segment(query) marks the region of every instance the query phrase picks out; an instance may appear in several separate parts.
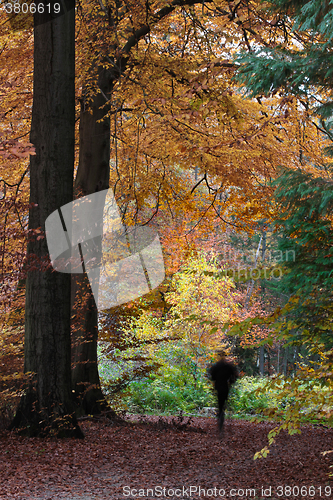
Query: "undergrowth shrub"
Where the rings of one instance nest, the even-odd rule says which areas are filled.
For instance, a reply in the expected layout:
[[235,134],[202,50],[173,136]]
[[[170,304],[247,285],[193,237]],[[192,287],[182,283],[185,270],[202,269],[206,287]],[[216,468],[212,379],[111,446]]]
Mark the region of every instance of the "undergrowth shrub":
[[258,388],[262,388],[266,380],[260,377],[246,376],[238,380],[230,392],[228,403],[228,407],[232,413],[241,416],[262,414],[263,410],[267,408],[274,403],[274,399],[273,395],[269,393],[257,394],[256,392]]
[[3,326],[0,330],[0,428],[3,429],[7,427],[14,416],[20,397],[24,382],[26,378],[23,372],[23,330],[20,326],[16,328]]
[[[150,359],[152,369],[148,373],[131,367],[132,359],[126,360],[123,353],[117,365],[113,359],[111,363],[106,357],[100,356],[99,361],[99,371],[103,389],[112,406],[122,410],[139,413],[172,414],[179,412],[190,412],[208,406],[215,406],[215,400],[211,388],[211,382],[207,379],[205,367],[208,363],[206,359],[204,350],[197,356],[198,352],[194,354],[189,346],[180,342],[162,343],[155,348],[153,355]],[[117,392],[117,384],[121,390]]]
[[169,414],[174,414],[180,412],[191,413],[206,406],[210,406],[214,405],[214,399],[206,384],[202,381],[194,387],[190,385],[179,385],[171,380],[159,379],[158,376],[150,376],[149,378],[139,381],[134,381],[130,386],[128,394],[124,398],[123,402],[129,411],[142,413]]
[[[125,410],[131,413],[164,414],[170,415],[180,413],[199,414],[204,407],[217,407],[217,401],[212,382],[207,378],[205,367],[195,365],[194,361],[185,351],[181,352],[180,347],[185,348],[179,345],[174,351],[171,345],[161,347],[157,349],[155,355],[159,362],[159,368],[146,375],[142,371],[142,376],[138,376],[128,382],[125,389],[111,394],[107,392],[109,386],[105,374],[116,376],[121,379],[121,366],[108,367],[106,359],[100,363],[100,373],[103,373],[102,383],[112,406],[119,410]],[[268,418],[272,417],[284,420],[289,414],[296,402],[295,396],[292,391],[282,393],[281,387],[275,387],[269,378],[246,376],[238,380],[231,388],[226,408],[229,415],[244,418],[251,417]],[[300,417],[304,422],[313,420],[313,414],[303,409]]]

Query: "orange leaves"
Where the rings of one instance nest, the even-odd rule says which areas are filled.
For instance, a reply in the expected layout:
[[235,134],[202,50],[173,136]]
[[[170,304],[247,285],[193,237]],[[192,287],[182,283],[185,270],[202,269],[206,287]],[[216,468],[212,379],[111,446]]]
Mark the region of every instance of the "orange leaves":
[[[268,217],[268,206],[263,206],[269,196],[267,184],[275,174],[275,169],[278,165],[294,161],[298,146],[282,126],[295,119],[291,114],[286,117],[279,115],[279,99],[265,101],[265,105],[242,98],[232,81],[222,72],[213,75],[211,68],[217,66],[202,63],[197,53],[196,59],[189,55],[180,61],[167,56],[160,58],[153,52],[155,43],[151,43],[149,55],[144,60],[137,54],[140,71],[132,70],[137,77],[136,84],[124,81],[119,89],[123,98],[134,103],[136,116],[126,114],[126,120],[121,113],[116,127],[120,142],[118,146],[118,171],[130,166],[121,160],[131,155],[130,151],[136,151],[135,162],[137,174],[149,157],[157,165],[167,166],[169,172],[181,168],[184,172],[195,165],[210,176],[213,187],[222,182],[234,187],[233,204],[231,197],[229,207],[232,203],[241,224],[249,224],[252,218]],[[243,199],[252,204],[252,209],[243,210],[244,204]],[[242,201],[238,196],[238,189],[241,189]],[[229,60],[220,58],[221,65]],[[151,176],[144,184],[154,181]],[[160,195],[165,196],[166,192],[161,190]],[[119,146],[124,151],[120,156]],[[174,202],[168,198],[168,203]],[[200,56],[205,57],[204,51]]]
[[[11,418],[19,397],[18,394],[27,378],[23,373],[23,331],[22,327],[4,327],[4,317],[0,325],[0,423],[5,418]],[[16,319],[12,315],[8,319],[7,315],[6,320],[15,324]],[[17,316],[21,315],[17,309]],[[20,318],[17,323],[21,323]],[[10,423],[7,420],[7,425]]]
[[93,494],[100,500],[126,497],[134,499],[154,497],[185,498],[198,496],[200,486],[201,496],[206,495],[245,496],[245,491],[260,498],[277,497],[291,499],[293,494],[301,498],[329,498],[331,487],[326,485],[330,467],[330,456],[323,456],[322,452],[331,446],[330,430],[322,427],[308,426],[302,430],[302,435],[295,435],[292,440],[283,434],[271,454],[269,460],[253,461],[253,453],[264,446],[265,436],[275,425],[267,422],[256,424],[243,420],[227,420],[223,440],[217,439],[216,419],[191,417],[191,422],[181,427],[175,417],[126,415],[124,423],[110,425],[102,419],[86,419],[80,422],[85,434],[85,440],[24,439],[8,433],[1,434],[0,465],[3,497],[7,499],[22,498],[49,498],[53,500],[75,498],[89,498]]
[[31,30],[20,32],[12,32],[6,14],[2,11],[0,15],[1,19],[0,28],[0,42],[2,49],[0,53],[0,113],[1,117],[0,134],[0,196],[1,200],[0,211],[0,250],[1,260],[0,277],[3,284],[0,295],[0,313],[2,314],[11,302],[14,289],[20,273],[25,249],[24,229],[26,225],[27,219],[28,185],[29,181],[27,173],[29,155],[35,154],[33,146],[27,139],[30,127],[32,96],[33,38]]
[[0,133],[0,155],[3,159],[24,158],[28,157],[30,155],[36,155],[35,150],[33,144],[28,142],[20,141],[17,139],[3,139],[4,133]]
[[[175,181],[180,179],[179,173],[197,168],[209,176],[211,189],[199,192],[206,202],[202,215],[206,216],[220,185],[227,186],[229,196],[220,215],[229,221],[231,212],[236,215],[239,226],[249,226],[261,217],[269,218],[269,183],[278,165],[291,163],[298,164],[299,145],[287,128],[297,119],[295,114],[283,112],[278,99],[255,102],[242,97],[243,89],[238,87],[231,78],[234,67],[230,61],[233,52],[250,39],[269,38],[270,34],[262,32],[262,22],[256,1],[246,6],[241,2],[230,3],[214,1],[208,11],[200,5],[176,9],[157,22],[156,11],[165,6],[165,2],[151,2],[146,12],[147,4],[140,2],[121,13],[111,9],[110,15],[115,28],[112,35],[105,18],[97,27],[92,20],[89,26],[96,36],[95,45],[90,47],[110,71],[114,71],[123,49],[138,26],[149,25],[149,36],[138,37],[127,62],[128,73],[117,79],[112,95],[110,117],[114,141],[111,154],[115,168],[112,180],[120,190],[122,199],[126,206],[126,217],[138,216],[138,211],[148,212],[146,204],[159,210],[162,205],[168,205],[170,210],[179,209],[187,186]],[[244,28],[251,26],[248,38],[244,37]],[[112,53],[105,56],[107,48],[112,46]],[[178,188],[182,195],[176,196]]]

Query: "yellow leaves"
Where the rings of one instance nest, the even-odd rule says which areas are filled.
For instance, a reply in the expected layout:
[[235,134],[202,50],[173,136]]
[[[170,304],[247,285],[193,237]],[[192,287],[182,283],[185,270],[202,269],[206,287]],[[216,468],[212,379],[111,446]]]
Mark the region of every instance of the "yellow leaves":
[[[140,203],[148,196],[149,189],[156,195],[158,180],[151,175],[159,169],[150,170],[150,176],[142,178],[147,158],[169,174],[178,167],[185,171],[196,166],[214,178],[213,185],[223,184],[241,189],[241,196],[235,191],[221,213],[222,218],[231,209],[239,224],[249,225],[263,217],[268,218],[271,208],[268,202],[270,193],[267,184],[275,174],[275,168],[280,164],[298,164],[295,158],[299,153],[299,146],[287,129],[295,120],[296,109],[291,110],[288,117],[284,119],[279,97],[264,100],[260,103],[243,98],[240,89],[232,82],[229,65],[230,60],[213,37],[209,44],[194,37],[190,30],[185,46],[184,37],[179,35],[184,27],[183,19],[175,13],[152,29],[148,47],[146,41],[141,41],[136,51],[131,54],[132,67],[130,80],[121,79],[113,95],[114,102],[122,101],[132,111],[111,115],[112,133],[117,135],[117,169],[124,187],[131,186],[128,198],[139,200],[135,184],[140,185]],[[163,201],[173,208],[175,200],[165,182],[159,193],[159,202]],[[228,31],[232,40],[239,35],[238,28],[229,24]],[[135,150],[135,167],[126,158],[132,157]],[[131,178],[135,169],[135,178],[131,184],[125,180]],[[220,30],[225,22],[215,21]],[[195,16],[200,12],[194,7]],[[243,8],[239,5],[239,17]]]
[[[276,376],[269,379],[264,387],[256,390],[259,393],[269,391],[273,391],[275,395],[275,408],[268,408],[267,413],[272,418],[276,418],[283,419],[283,423],[270,431],[268,435],[269,447],[274,443],[276,438],[282,430],[287,430],[290,435],[299,434],[301,433],[300,427],[304,416],[309,420],[322,421],[332,423],[333,391],[333,384],[332,377],[323,376],[323,370],[330,373],[332,369],[332,361],[326,356],[318,350],[317,354],[321,356],[320,363],[314,364],[314,367],[304,365],[299,367],[294,378],[290,379],[282,376]],[[262,450],[255,454],[255,459],[267,456],[268,450],[267,446]]]
[[15,381],[22,380],[26,380],[28,374],[21,372],[15,372],[10,375],[1,376],[1,382],[5,382],[12,381],[17,380]]
[[143,314],[137,319],[135,323],[135,328],[136,336],[140,341],[156,339],[160,336],[160,328],[157,323],[157,321],[154,321],[149,315]]
[[[33,145],[27,140],[30,128],[32,97],[33,37],[32,31],[20,32],[12,32],[3,17],[0,28],[0,44],[2,49],[0,53],[0,83],[1,91],[0,114],[1,121],[0,130],[0,197],[1,201],[0,220],[0,227],[2,246],[2,261],[3,283],[0,294],[1,309],[0,314],[4,318],[4,312],[10,303],[23,259],[25,242],[22,226],[26,225],[29,179],[27,173],[29,155],[35,154]],[[0,16],[7,17],[3,11]]]
[[[173,60],[172,69],[176,78],[165,77],[156,79],[149,66],[145,67],[146,71],[142,87],[123,89],[130,92],[129,98],[133,100],[137,117],[127,118],[116,125],[122,148],[127,143],[127,148],[137,149],[136,168],[145,162],[147,157],[154,158],[155,164],[163,162],[173,169],[178,165],[186,169],[196,164],[202,169],[216,176],[216,181],[227,178],[230,185],[241,186],[244,198],[253,198],[257,200],[257,210],[243,211],[244,203],[236,197],[232,206],[241,208],[236,217],[248,220],[263,216],[262,206],[263,200],[269,198],[262,193],[254,196],[255,190],[256,178],[260,179],[263,192],[266,175],[272,174],[270,163],[280,163],[284,160],[281,155],[285,150],[281,143],[277,144],[269,125],[269,119],[257,127],[256,120],[261,118],[260,113],[262,106],[244,101],[237,95],[231,96],[225,89],[225,82],[216,80],[212,84],[207,74],[189,79],[190,89],[178,84],[177,78],[179,73],[181,79],[186,73],[186,63],[179,69]],[[124,150],[124,154],[118,154],[118,170],[121,170],[122,159],[128,156]],[[203,93],[205,86],[209,87],[208,92]],[[134,91],[142,94],[141,99]],[[279,131],[274,130],[274,134],[278,135]],[[125,169],[124,176],[129,176]],[[167,63],[169,69],[170,59]]]
[[219,276],[219,271],[214,260],[208,260],[202,253],[196,256],[192,255],[184,266],[176,273],[171,281],[172,291],[166,294],[166,299],[172,306],[168,322],[170,330],[182,336],[187,336],[195,341],[200,341],[207,345],[213,346],[221,340],[221,332],[220,328],[229,318],[231,311],[237,308],[232,292],[234,287],[232,281],[228,278]]
[[255,453],[254,457],[254,461],[255,460],[259,458],[266,458],[268,454],[270,451],[268,447],[266,446],[260,451]]

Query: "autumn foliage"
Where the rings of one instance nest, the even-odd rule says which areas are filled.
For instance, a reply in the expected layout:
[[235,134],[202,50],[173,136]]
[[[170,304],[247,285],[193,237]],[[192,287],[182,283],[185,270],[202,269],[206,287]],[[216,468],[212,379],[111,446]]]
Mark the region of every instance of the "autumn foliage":
[[[325,27],[327,11],[304,20],[297,2],[272,2],[271,8],[257,1],[191,0],[118,2],[87,0],[76,5],[76,125],[74,197],[112,187],[124,226],[147,225],[158,231],[162,245],[166,278],[160,287],[141,299],[104,312],[99,317],[99,339],[107,344],[106,352],[124,351],[130,345],[134,371],[109,389],[112,396],[128,386],[132,378],[143,378],[159,369],[154,346],[181,340],[197,367],[204,371],[207,360],[223,352],[239,364],[241,375],[268,375],[270,387],[280,388],[281,400],[288,391],[295,395],[295,405],[284,414],[287,423],[270,431],[270,445],[282,429],[298,432],[302,405],[325,422],[331,422],[332,384],[331,300],[332,184],[331,74],[327,68],[332,43]],[[13,31],[5,12],[1,12],[0,51],[0,274],[0,342],[1,346],[0,407],[5,420],[11,417],[27,374],[23,375],[23,351],[26,273],[31,269],[50,269],[49,262],[26,261],[27,240],[32,237],[39,241],[45,238],[42,226],[28,232],[29,194],[29,156],[36,154],[30,140],[33,75],[33,27]],[[92,338],[82,333],[90,291],[73,301],[72,335],[78,330],[84,345]],[[309,83],[304,76],[304,60],[309,67]],[[316,11],[315,0],[301,3]],[[269,409],[268,417],[280,418],[279,412]],[[316,399],[316,383],[324,390]],[[98,142],[100,126],[106,135]],[[260,456],[268,455],[264,447]]]

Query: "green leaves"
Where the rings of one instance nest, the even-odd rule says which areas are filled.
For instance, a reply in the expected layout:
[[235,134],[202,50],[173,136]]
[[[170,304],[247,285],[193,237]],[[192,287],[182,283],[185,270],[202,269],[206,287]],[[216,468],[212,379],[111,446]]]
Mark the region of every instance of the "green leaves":
[[[284,43],[273,48],[261,47],[250,53],[243,52],[234,58],[235,64],[240,66],[235,77],[238,81],[246,86],[248,92],[252,96],[273,94],[280,90],[298,97],[308,97],[321,90],[329,90],[329,94],[322,99],[318,99],[315,105],[316,111],[324,118],[331,117],[333,103],[330,97],[330,93],[333,83],[333,63],[332,46],[333,34],[332,29],[333,13],[332,2],[317,0],[300,1],[278,0],[272,0],[268,5],[273,12],[278,12],[280,18],[284,17],[286,33]],[[292,32],[287,33],[290,20],[293,24],[293,32],[299,31],[294,38]]]
[[266,458],[269,452],[269,450],[267,446],[265,447],[260,451],[256,453],[255,452],[254,459],[255,460],[259,458]]
[[305,74],[306,64],[303,58],[293,58],[291,53],[283,49],[265,49],[261,49],[254,53],[241,52],[235,59],[235,63],[240,66],[236,75],[235,79],[246,86],[247,90],[251,97],[261,94],[268,95],[283,86],[287,87],[290,92],[295,94],[300,93],[304,94],[304,90],[301,90],[301,86],[305,84]]
[[284,324],[287,329],[303,332],[303,340],[316,338],[331,344],[330,337],[332,310],[333,270],[333,230],[332,225],[333,201],[332,180],[297,170],[285,170],[274,183],[277,188],[275,192],[275,198],[279,206],[281,215],[276,224],[280,229],[279,249],[283,251],[292,245],[296,248],[296,260],[286,262],[285,267],[290,271],[284,274],[277,288],[281,292],[290,296],[291,309],[284,312]]

